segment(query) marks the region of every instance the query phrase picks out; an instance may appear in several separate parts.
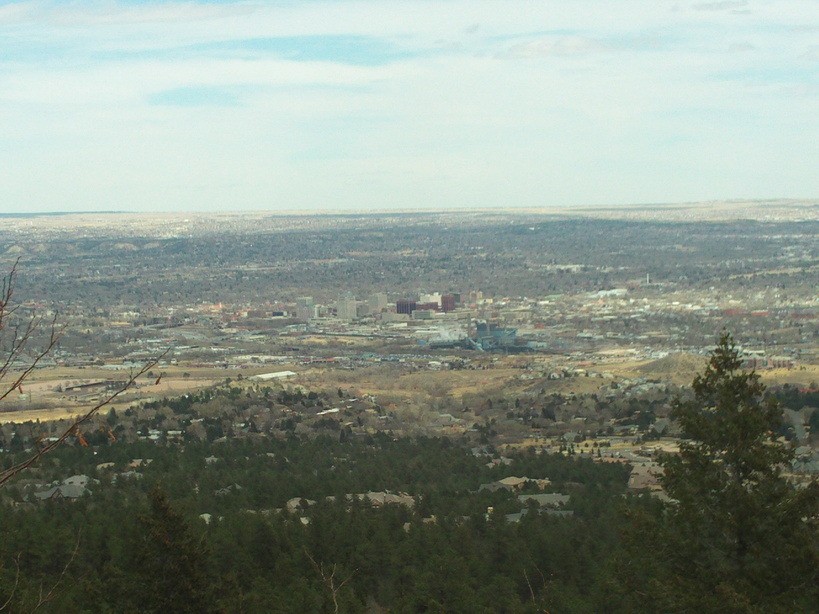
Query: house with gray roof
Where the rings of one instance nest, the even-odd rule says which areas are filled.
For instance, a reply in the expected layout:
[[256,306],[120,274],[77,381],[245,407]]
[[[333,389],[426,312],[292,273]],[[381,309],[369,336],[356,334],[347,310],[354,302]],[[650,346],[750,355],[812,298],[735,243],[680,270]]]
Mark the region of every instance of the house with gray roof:
[[53,499],[68,499],[72,500],[80,498],[92,492],[87,487],[93,480],[86,475],[80,474],[68,478],[61,483],[45,490],[33,493],[33,497],[37,500],[42,501]]

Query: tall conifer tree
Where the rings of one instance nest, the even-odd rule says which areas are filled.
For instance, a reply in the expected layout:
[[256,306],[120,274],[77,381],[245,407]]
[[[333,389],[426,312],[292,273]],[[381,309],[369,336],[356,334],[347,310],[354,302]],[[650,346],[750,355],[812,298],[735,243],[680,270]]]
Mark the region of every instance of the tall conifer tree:
[[695,611],[746,612],[808,612],[819,603],[816,519],[819,490],[815,480],[806,488],[799,488],[783,475],[794,455],[791,447],[776,437],[781,421],[781,411],[773,399],[764,395],[765,388],[756,372],[743,370],[740,355],[730,335],[723,334],[703,373],[693,380],[694,399],[676,402],[671,414],[681,425],[684,436],[679,455],[666,455],[659,461],[665,472],[660,481],[673,502],[668,505],[647,542],[656,545],[657,566],[643,571],[648,579],[644,594],[652,609],[672,612]]

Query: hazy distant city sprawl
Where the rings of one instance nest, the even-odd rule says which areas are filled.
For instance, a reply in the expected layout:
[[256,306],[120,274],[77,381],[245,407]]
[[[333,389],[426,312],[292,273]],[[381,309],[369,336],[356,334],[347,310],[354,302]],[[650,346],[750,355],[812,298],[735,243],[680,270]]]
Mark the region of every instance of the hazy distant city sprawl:
[[[2,234],[6,261],[19,257],[26,268],[19,292],[50,310],[57,311],[70,326],[69,336],[94,325],[103,327],[93,343],[107,339],[120,353],[129,348],[121,340],[143,343],[145,327],[159,326],[170,339],[187,334],[210,336],[239,331],[265,336],[263,344],[288,345],[283,339],[308,333],[354,333],[377,344],[379,339],[415,344],[436,333],[466,336],[477,320],[517,328],[515,350],[588,351],[610,346],[629,348],[634,352],[696,350],[707,345],[722,328],[728,327],[746,344],[796,353],[815,340],[817,220],[812,206],[794,206],[778,219],[660,221],[624,215],[620,218],[526,213],[425,213],[307,216],[202,216],[134,219],[119,215],[55,217],[44,227],[27,219],[14,222]],[[691,207],[694,216],[705,207]]]
[[[581,540],[600,551],[599,562],[583,562],[599,579],[567,574],[556,593],[528,591],[526,579],[493,564],[454,583],[452,591],[490,579],[521,584],[519,596],[438,597],[459,612],[462,604],[526,603],[526,595],[570,613],[573,592],[589,590],[600,582],[618,582],[618,597],[586,595],[583,602],[629,611],[645,599],[629,588],[631,569],[608,566],[663,528],[647,529],[637,542],[612,537],[630,526],[617,502],[627,495],[631,513],[698,500],[677,481],[696,477],[688,413],[713,397],[724,418],[702,434],[721,442],[735,415],[723,391],[753,385],[742,409],[771,421],[727,453],[748,449],[755,459],[778,454],[764,472],[785,494],[770,497],[765,482],[743,494],[764,507],[795,505],[792,531],[753,539],[803,539],[810,526],[796,516],[816,490],[819,387],[816,205],[808,201],[617,209],[312,215],[92,214],[5,217],[0,239],[6,281],[2,308],[7,392],[0,402],[0,446],[6,467],[8,522],[37,526],[50,501],[75,509],[108,509],[108,501],[147,497],[153,512],[115,530],[122,587],[104,602],[120,607],[172,602],[183,588],[204,607],[284,607],[286,611],[333,611],[340,598],[353,612],[368,600],[386,604],[427,603],[426,588],[396,594],[407,565],[399,545],[466,536],[530,561],[531,569],[558,565],[549,549],[523,539],[533,533],[552,543],[594,521]],[[275,529],[299,545],[299,574],[253,580],[282,587],[272,595],[246,584],[246,594],[219,583],[221,598],[210,591],[221,563],[183,537],[203,533],[218,552],[242,542],[235,520],[251,517],[261,533]],[[131,579],[161,584],[164,571],[146,569],[129,557],[165,561],[142,531],[168,531],[186,522],[170,553],[192,585],[147,597]],[[365,563],[338,546],[313,546],[309,527],[334,532],[353,520],[393,535],[391,547],[360,537],[375,562]],[[789,577],[778,585],[791,592],[812,568],[810,547],[800,546]],[[676,532],[721,522],[686,513],[669,522]],[[351,589],[340,597],[327,561],[348,573]],[[72,525],[76,531],[109,526],[109,519]],[[315,583],[307,606],[297,578]],[[367,587],[376,576],[386,583],[379,593]],[[763,414],[762,392],[777,414]],[[720,576],[723,582],[744,582],[741,574]],[[79,574],[90,563],[69,561]],[[277,546],[273,560],[292,555]],[[675,549],[683,563],[696,555]],[[184,566],[198,560],[204,575]],[[70,590],[59,601],[74,608]]]
[[[262,374],[276,365],[328,390],[345,383],[390,401],[403,432],[438,430],[441,415],[453,415],[445,429],[468,432],[487,410],[480,395],[497,394],[514,402],[494,428],[521,442],[532,436],[607,433],[620,424],[630,425],[636,409],[620,417],[618,403],[650,400],[651,411],[641,416],[643,430],[666,420],[673,386],[688,385],[721,331],[731,331],[741,348],[743,359],[775,383],[807,387],[816,382],[817,306],[817,218],[810,202],[769,205],[686,205],[668,207],[662,222],[651,207],[583,211],[366,214],[298,216],[252,214],[165,216],[111,214],[8,218],[0,239],[7,268],[16,260],[21,272],[16,289],[21,313],[56,314],[65,330],[57,346],[39,365],[34,391],[6,398],[5,419],[59,417],[77,411],[137,364],[167,350],[156,372],[167,368],[160,390],[181,391],[211,385],[221,378]],[[503,377],[439,377],[440,371],[454,369],[498,371]],[[534,410],[543,396],[555,393],[562,398],[559,412]],[[126,392],[131,401],[156,397],[154,389],[138,386]],[[376,421],[375,428],[395,430],[395,422]]]
[[93,614],[815,614],[819,600],[819,92],[817,0],[434,0],[7,0],[0,2],[0,614]]

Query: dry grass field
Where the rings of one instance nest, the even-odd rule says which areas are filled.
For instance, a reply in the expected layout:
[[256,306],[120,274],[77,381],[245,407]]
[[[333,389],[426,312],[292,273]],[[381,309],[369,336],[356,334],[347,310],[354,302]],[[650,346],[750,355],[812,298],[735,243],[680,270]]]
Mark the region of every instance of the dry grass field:
[[[701,373],[707,362],[707,357],[691,354],[675,354],[659,360],[651,361],[636,361],[598,367],[594,370],[605,370],[620,377],[635,378],[642,377],[667,381],[680,385],[689,385],[697,374]],[[806,386],[819,381],[819,365],[811,364],[803,364],[793,368],[763,369],[758,371],[762,381],[767,386],[790,384],[801,386]]]
[[[87,412],[118,387],[116,382],[125,382],[128,377],[128,371],[114,371],[95,367],[75,368],[56,367],[35,370],[23,385],[22,395],[15,393],[0,402],[0,423],[34,420],[57,420]],[[287,364],[277,364],[242,370],[181,365],[164,366],[153,369],[151,376],[143,376],[126,392],[121,395],[112,403],[112,407],[121,408],[137,403],[164,397],[173,397],[212,386],[223,382],[228,378],[235,380],[266,372],[289,370],[298,371],[299,367]],[[102,382],[111,382],[111,387],[95,386],[71,390],[72,387],[83,386]]]
[[[529,359],[512,356],[497,359],[479,366],[487,368],[456,370],[429,370],[406,364],[388,364],[351,370],[314,367],[307,369],[296,365],[280,364],[242,370],[178,365],[154,369],[152,377],[144,377],[111,405],[117,408],[159,398],[176,396],[222,383],[228,378],[235,380],[266,372],[291,370],[300,374],[287,382],[300,385],[310,390],[333,392],[340,388],[350,396],[373,395],[381,402],[417,408],[476,407],[486,399],[523,395],[534,392],[556,393],[562,395],[596,393],[612,380],[599,377],[575,377],[551,380],[538,373],[519,368]],[[13,394],[0,403],[0,423],[33,420],[56,420],[84,413],[106,396],[103,386],[68,390],[72,387],[99,382],[125,382],[126,372],[92,368],[57,368],[37,369],[23,386],[23,395]],[[589,371],[630,379],[647,378],[688,386],[705,365],[706,357],[690,354],[678,354],[654,361],[610,361],[586,367]],[[791,369],[760,370],[765,385],[792,384],[806,386],[819,381],[819,365],[807,364]],[[558,365],[546,361],[543,366],[546,372]]]
[[[0,403],[0,423],[34,420],[58,420],[87,412],[117,388],[117,382],[125,382],[128,373],[98,369],[85,369],[47,368],[35,371],[23,385],[23,395],[13,394]],[[162,369],[162,377],[157,381],[160,370],[156,370],[154,376],[141,378],[127,391],[118,397],[110,406],[119,408],[155,398],[176,396],[195,390],[207,387],[224,380],[226,370],[172,367],[168,369]],[[91,386],[85,389],[71,390],[72,387],[92,384],[96,382],[112,382],[111,387]]]

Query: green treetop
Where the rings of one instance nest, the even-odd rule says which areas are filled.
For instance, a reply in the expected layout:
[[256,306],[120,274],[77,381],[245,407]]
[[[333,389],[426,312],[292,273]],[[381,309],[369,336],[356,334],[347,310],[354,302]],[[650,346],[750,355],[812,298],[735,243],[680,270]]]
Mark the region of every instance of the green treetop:
[[781,410],[772,398],[766,398],[758,373],[742,370],[740,356],[730,335],[724,334],[703,373],[693,380],[694,400],[676,403],[671,415],[680,423],[684,436],[679,455],[666,455],[659,461],[665,472],[660,482],[674,503],[668,507],[661,526],[665,532],[664,564],[656,588],[665,594],[664,607],[673,612],[716,608],[723,612],[802,611],[817,597],[816,579],[817,559],[816,536],[817,485],[815,481],[801,490],[781,474],[793,458],[791,446],[778,440],[776,432],[781,420]]

